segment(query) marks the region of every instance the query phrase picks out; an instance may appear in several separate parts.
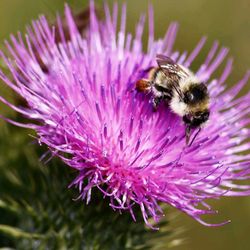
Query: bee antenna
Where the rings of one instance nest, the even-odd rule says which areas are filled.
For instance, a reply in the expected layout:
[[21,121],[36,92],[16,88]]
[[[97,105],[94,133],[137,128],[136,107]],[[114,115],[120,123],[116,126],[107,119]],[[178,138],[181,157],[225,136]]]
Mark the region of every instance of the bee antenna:
[[201,130],[201,128],[199,128],[197,132],[193,138],[191,142],[188,146],[191,146],[198,135]]
[[190,126],[186,126],[185,134],[186,136],[186,145],[188,145],[190,137],[190,133],[191,129]]

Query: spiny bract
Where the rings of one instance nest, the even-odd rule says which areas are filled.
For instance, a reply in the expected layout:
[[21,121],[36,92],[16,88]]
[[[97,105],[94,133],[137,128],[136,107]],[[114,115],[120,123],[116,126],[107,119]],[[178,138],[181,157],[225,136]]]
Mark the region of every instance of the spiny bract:
[[[43,15],[32,23],[32,28],[28,27],[24,42],[21,35],[11,37],[12,44],[5,42],[12,59],[7,58],[1,51],[1,56],[12,74],[12,78],[8,78],[2,71],[0,75],[1,79],[27,102],[27,107],[17,107],[1,97],[1,101],[31,120],[31,124],[21,124],[6,118],[6,120],[16,125],[33,129],[37,132],[39,142],[47,145],[53,154],[59,157],[67,164],[78,172],[78,176],[69,186],[78,186],[80,194],[79,198],[90,201],[93,188],[100,189],[105,197],[110,197],[110,207],[119,210],[129,210],[134,219],[133,209],[136,204],[140,206],[144,220],[149,225],[148,218],[152,217],[157,222],[163,213],[159,203],[163,202],[172,205],[205,225],[210,225],[202,221],[201,215],[214,213],[204,200],[211,198],[218,198],[222,196],[238,196],[249,195],[249,185],[234,184],[234,180],[244,180],[249,178],[249,155],[238,154],[249,149],[249,131],[246,127],[249,123],[249,93],[239,98],[235,98],[248,79],[249,73],[234,87],[226,91],[225,82],[231,71],[232,60],[229,59],[220,78],[212,80],[211,76],[225,58],[228,50],[223,47],[217,54],[218,42],[214,43],[204,62],[195,73],[199,79],[207,84],[211,97],[211,120],[198,136],[191,147],[186,147],[183,121],[163,105],[155,114],[149,101],[149,96],[137,93],[134,89],[135,82],[141,78],[144,70],[156,64],[155,59],[157,54],[163,54],[183,65],[189,67],[205,43],[204,37],[189,55],[172,51],[177,29],[177,23],[171,24],[164,38],[159,40],[154,40],[153,10],[149,10],[149,27],[148,48],[145,53],[142,48],[142,38],[145,16],[142,16],[136,28],[135,36],[126,33],[126,6],[122,8],[120,25],[118,29],[118,9],[115,3],[113,14],[105,4],[105,18],[102,22],[96,18],[93,1],[90,1],[90,25],[84,36],[79,33],[68,6],[65,7],[65,14],[70,33],[70,41],[66,40],[63,31],[61,18],[57,19],[61,43],[55,42],[55,28],[51,28]],[[48,70],[43,70],[41,62]]]

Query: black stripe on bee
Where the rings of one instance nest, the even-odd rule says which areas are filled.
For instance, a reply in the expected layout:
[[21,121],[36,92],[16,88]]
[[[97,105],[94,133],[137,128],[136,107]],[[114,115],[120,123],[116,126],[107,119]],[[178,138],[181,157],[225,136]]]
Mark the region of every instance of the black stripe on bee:
[[154,86],[156,90],[160,91],[161,92],[168,93],[169,91],[169,89],[157,84],[154,85]]
[[185,92],[184,97],[184,101],[187,105],[188,104],[194,105],[202,102],[208,99],[208,91],[206,85],[203,83],[199,84],[195,84],[191,86],[190,86],[189,90]]

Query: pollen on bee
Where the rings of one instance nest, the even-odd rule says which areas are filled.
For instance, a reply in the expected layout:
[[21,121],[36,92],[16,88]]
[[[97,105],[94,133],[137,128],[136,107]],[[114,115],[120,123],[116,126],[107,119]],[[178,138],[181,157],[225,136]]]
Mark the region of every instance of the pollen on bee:
[[149,82],[145,80],[141,79],[137,81],[136,84],[136,90],[140,92],[144,92],[148,90],[150,86]]

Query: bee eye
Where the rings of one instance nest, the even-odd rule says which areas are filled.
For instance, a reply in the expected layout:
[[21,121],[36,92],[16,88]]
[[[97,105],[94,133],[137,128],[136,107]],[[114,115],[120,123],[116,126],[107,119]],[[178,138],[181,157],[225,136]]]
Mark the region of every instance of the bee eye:
[[211,112],[207,111],[205,112],[204,112],[202,116],[203,116],[203,119],[204,121],[208,120],[210,113]]
[[210,113],[208,110],[207,110],[200,112],[196,112],[194,116],[196,120],[197,119],[201,119],[205,121],[206,120],[208,120]]

